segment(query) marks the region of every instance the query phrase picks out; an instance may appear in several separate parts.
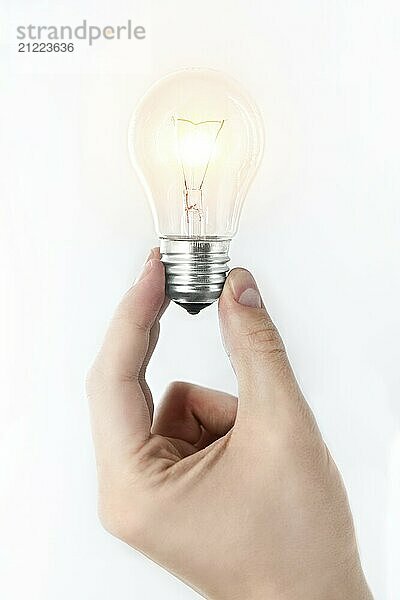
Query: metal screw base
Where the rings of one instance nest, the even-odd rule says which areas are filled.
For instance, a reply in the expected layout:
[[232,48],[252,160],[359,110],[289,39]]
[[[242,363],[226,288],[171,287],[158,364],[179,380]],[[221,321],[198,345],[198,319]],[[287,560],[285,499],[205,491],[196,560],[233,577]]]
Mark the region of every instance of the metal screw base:
[[184,308],[191,314],[196,314],[219,298],[222,291],[228,270],[227,263],[229,259],[228,253],[230,240],[211,237],[194,239],[184,238],[177,239],[165,238],[160,238],[160,247],[161,259],[165,266],[166,278],[166,292],[169,298]]

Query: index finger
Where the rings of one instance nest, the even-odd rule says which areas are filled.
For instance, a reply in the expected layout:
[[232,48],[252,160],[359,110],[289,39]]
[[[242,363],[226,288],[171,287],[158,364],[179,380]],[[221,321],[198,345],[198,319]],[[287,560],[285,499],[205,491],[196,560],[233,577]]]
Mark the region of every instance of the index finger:
[[109,461],[118,453],[131,450],[134,445],[143,443],[150,435],[151,419],[148,405],[140,383],[141,369],[148,353],[151,331],[156,322],[165,297],[164,286],[164,268],[157,255],[153,250],[140,277],[125,295],[117,309],[108,329],[103,345],[89,373],[87,387],[90,406],[93,436],[98,461]]

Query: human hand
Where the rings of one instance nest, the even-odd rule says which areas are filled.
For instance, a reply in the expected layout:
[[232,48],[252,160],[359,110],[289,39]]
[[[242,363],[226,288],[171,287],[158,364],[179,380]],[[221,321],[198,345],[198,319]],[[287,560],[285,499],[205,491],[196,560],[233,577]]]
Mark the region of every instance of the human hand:
[[238,397],[182,382],[170,384],[154,419],[152,397],[145,380],[145,371],[158,338],[160,316],[166,305],[164,293],[164,270],[157,249],[151,253],[141,277],[126,294],[116,312],[101,350],[89,374],[87,387],[90,402],[99,481],[99,514],[105,528],[167,569],[207,598],[214,600],[371,600],[360,564],[352,519],[343,483],[293,374],[281,340],[263,304],[252,275],[243,269],[235,269],[229,275],[219,302],[219,311],[223,340],[238,380]]

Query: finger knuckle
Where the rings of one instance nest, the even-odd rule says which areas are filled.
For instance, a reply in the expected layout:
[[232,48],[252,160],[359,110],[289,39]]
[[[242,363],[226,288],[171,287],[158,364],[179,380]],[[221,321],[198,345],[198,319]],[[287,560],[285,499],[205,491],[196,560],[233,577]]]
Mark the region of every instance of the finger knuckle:
[[178,380],[176,380],[169,383],[166,389],[165,395],[173,397],[178,393],[185,389],[187,384],[185,382]]
[[108,371],[104,362],[97,358],[89,369],[86,375],[85,383],[86,395],[89,400],[94,400],[99,396],[105,393],[109,393],[110,387],[113,383],[113,378],[112,373]]
[[255,352],[279,357],[285,354],[285,348],[278,332],[271,320],[267,317],[263,316],[253,324],[246,334],[249,346]]

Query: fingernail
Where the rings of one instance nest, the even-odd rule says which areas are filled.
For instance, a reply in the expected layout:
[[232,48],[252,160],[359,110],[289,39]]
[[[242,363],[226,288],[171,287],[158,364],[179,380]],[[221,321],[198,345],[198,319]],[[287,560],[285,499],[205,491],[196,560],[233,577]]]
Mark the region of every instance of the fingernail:
[[243,269],[239,269],[231,274],[231,279],[232,289],[235,300],[240,304],[248,307],[257,308],[262,308],[262,300],[255,281],[251,273]]
[[151,260],[147,260],[147,261],[142,269],[141,273],[139,275],[135,281],[135,284],[143,280],[148,274],[150,272],[153,265],[153,260],[149,259]]
[[259,292],[256,289],[248,288],[241,294],[238,300],[239,303],[245,306],[256,308],[261,308],[261,300]]

